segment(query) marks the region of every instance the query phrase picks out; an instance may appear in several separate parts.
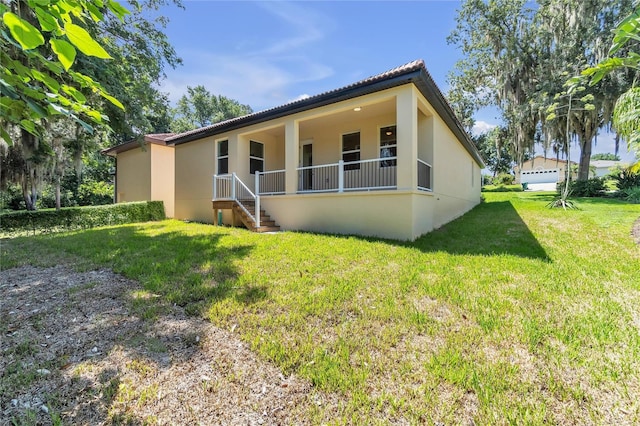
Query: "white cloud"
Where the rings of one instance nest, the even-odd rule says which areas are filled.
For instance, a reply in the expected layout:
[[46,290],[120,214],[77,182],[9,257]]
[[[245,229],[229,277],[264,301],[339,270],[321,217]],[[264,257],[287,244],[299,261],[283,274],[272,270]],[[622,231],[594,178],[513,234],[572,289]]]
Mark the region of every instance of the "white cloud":
[[472,134],[475,136],[485,133],[491,130],[496,127],[497,127],[497,125],[488,123],[484,121],[480,120],[477,120],[472,128]]
[[287,103],[289,103],[301,100],[306,99],[310,97],[310,95],[305,93],[306,94],[302,94],[294,98],[287,101]]
[[252,50],[239,39],[239,49],[231,54],[196,48],[188,51],[180,51],[182,58],[188,66],[167,72],[167,78],[161,85],[160,90],[169,93],[170,102],[175,103],[186,91],[187,86],[204,85],[211,93],[224,95],[259,110],[286,103],[295,95],[292,91],[297,90],[294,86],[299,83],[324,79],[334,74],[333,68],[319,62],[309,54],[310,47],[324,37],[324,31],[333,25],[329,19],[298,3],[276,2],[261,2],[255,4],[274,17],[287,29],[286,35],[267,43],[264,47],[258,50]]

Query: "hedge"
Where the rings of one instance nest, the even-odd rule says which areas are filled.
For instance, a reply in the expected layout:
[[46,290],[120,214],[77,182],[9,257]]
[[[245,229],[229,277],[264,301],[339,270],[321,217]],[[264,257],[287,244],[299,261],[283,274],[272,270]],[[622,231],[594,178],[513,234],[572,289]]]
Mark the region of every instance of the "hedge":
[[0,233],[6,236],[15,234],[30,233],[43,233],[93,228],[99,226],[116,225],[130,223],[162,220],[165,219],[163,201],[148,201],[144,202],[121,203],[109,205],[65,208],[58,210],[20,211],[0,214]]

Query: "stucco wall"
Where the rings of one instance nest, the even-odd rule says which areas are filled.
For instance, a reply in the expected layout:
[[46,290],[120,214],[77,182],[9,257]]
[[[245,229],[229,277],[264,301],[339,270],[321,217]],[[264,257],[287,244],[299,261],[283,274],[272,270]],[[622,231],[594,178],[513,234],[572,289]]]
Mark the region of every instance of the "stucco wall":
[[175,218],[212,223],[214,219],[211,202],[212,198],[212,179],[214,172],[215,145],[213,137],[195,141],[175,147]]
[[167,217],[174,217],[175,175],[174,147],[170,146],[154,145],[150,145],[151,157],[151,200],[162,200],[165,208],[165,213]]
[[467,151],[458,141],[440,117],[435,116],[433,122],[434,133],[433,174],[433,192],[435,199],[433,225],[437,228],[450,221],[462,215],[480,202],[481,190],[481,178],[479,166]]
[[151,200],[151,147],[148,145],[137,148],[117,154],[116,188],[117,196],[117,202],[145,201]]
[[271,216],[286,230],[302,230],[327,233],[353,234],[403,240],[412,240],[432,229],[428,215],[428,211],[433,198],[428,194],[419,194],[414,191],[377,191],[373,192],[311,194],[289,195],[262,197],[261,202]]

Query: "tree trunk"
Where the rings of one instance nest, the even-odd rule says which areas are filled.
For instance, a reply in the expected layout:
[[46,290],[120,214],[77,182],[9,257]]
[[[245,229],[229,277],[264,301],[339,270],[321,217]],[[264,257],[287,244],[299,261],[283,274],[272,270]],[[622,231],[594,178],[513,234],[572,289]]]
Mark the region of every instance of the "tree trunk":
[[588,180],[589,176],[590,166],[590,161],[592,150],[592,139],[580,139],[580,146],[581,150],[580,153],[580,157],[577,181],[583,181]]
[[56,191],[55,196],[56,210],[60,211],[61,207],[60,195],[61,189],[60,191],[61,185],[61,180],[59,176],[56,179]]

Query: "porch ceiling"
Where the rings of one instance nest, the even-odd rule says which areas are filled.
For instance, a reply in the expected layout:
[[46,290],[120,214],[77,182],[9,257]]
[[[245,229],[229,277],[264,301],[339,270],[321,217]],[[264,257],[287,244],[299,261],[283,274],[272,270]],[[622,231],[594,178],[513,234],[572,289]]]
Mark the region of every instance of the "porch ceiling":
[[331,114],[305,120],[300,122],[300,126],[305,128],[326,127],[337,127],[341,124],[356,120],[361,120],[379,116],[391,113],[395,113],[396,107],[395,97],[384,101],[372,104],[362,105],[360,111],[354,111],[352,108]]

